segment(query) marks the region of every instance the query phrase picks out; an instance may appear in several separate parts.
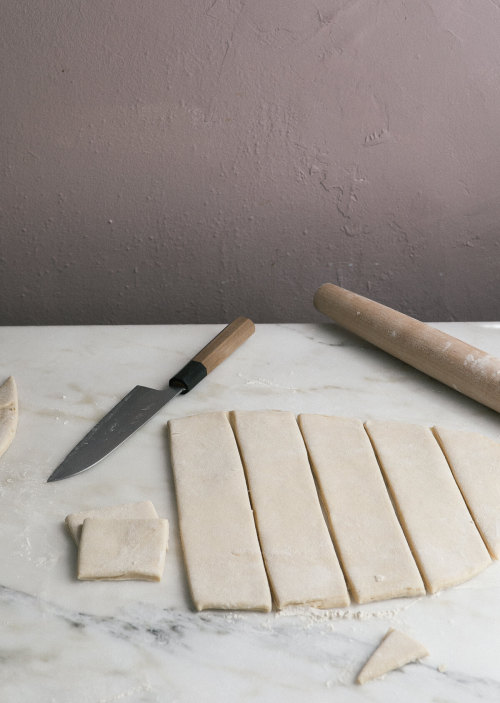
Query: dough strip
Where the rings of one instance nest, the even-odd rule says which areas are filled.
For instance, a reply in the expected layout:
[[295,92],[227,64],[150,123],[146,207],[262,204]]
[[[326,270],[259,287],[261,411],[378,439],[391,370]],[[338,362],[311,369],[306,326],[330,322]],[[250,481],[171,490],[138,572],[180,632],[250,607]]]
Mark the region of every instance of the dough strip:
[[235,609],[269,611],[271,607],[271,597],[257,535],[241,461],[235,439],[226,412],[214,412],[169,421],[171,456],[179,514],[180,531],[191,594],[197,610],[212,609]]
[[385,421],[368,421],[365,426],[374,446],[397,509],[398,515],[428,591],[432,593],[468,580],[488,566],[491,561],[487,550],[470,514],[445,458],[429,428],[405,423]]
[[299,425],[305,441],[331,532],[353,599],[360,603],[399,597],[425,595],[425,587],[394,510],[372,447],[361,420],[320,415],[302,414],[299,418]]
[[288,605],[307,604],[321,608],[343,607],[349,604],[347,588],[323,515],[306,451],[295,417],[292,413],[277,411],[235,411],[230,414],[242,456],[253,506],[262,550],[276,606],[280,609]]
[[467,432],[439,427],[433,427],[434,433],[445,455],[471,513],[492,557],[500,560],[500,443],[474,432]]

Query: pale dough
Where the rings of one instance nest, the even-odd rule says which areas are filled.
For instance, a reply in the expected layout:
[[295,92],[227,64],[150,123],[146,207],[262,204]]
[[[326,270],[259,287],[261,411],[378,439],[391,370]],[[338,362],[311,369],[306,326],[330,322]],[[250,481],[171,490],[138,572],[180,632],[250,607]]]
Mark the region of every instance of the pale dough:
[[432,593],[468,580],[488,566],[491,562],[488,552],[469,512],[444,456],[430,428],[398,422],[371,421],[365,425],[373,443],[397,510],[398,515],[428,591]]
[[181,537],[192,598],[197,609],[237,609],[267,611],[271,610],[271,597],[258,540],[243,469],[235,439],[226,412],[214,412],[169,421],[171,454],[179,514]]
[[110,519],[86,518],[83,524],[78,554],[78,580],[121,580],[140,579],[154,581],[160,581],[164,568],[166,551],[168,547],[168,521],[160,518],[146,519]]
[[125,519],[158,518],[158,515],[151,501],[144,501],[140,502],[117,505],[88,510],[66,516],[65,521],[68,528],[76,544],[79,544],[81,529],[85,518],[115,519]]
[[435,427],[434,432],[448,460],[452,471],[491,555],[496,559],[500,559],[500,443],[476,433]]
[[363,684],[370,680],[377,678],[393,670],[401,667],[408,663],[418,660],[428,655],[427,649],[421,644],[407,635],[394,629],[390,629],[385,636],[381,643],[368,660],[359,674],[357,678],[358,683]]
[[341,607],[350,604],[347,589],[322,512],[303,440],[294,415],[288,412],[274,411],[235,411],[231,416],[244,464],[263,555],[277,608],[295,604],[306,604],[322,608]]
[[359,603],[405,596],[425,595],[425,587],[394,510],[372,447],[361,421],[354,419],[317,415],[301,414],[299,418],[299,424],[306,443],[332,536],[353,598]]
[[14,438],[16,432],[18,419],[18,401],[16,385],[14,379],[11,375],[0,387],[0,456],[7,450]]

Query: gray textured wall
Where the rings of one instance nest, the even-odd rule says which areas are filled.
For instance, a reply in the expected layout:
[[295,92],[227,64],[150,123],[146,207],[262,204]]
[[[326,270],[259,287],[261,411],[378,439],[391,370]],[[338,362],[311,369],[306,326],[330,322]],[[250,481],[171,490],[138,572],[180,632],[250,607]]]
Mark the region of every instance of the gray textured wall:
[[500,6],[497,0],[411,0],[201,0],[94,1],[90,0],[8,0],[1,5],[1,61],[0,324],[222,322],[241,312],[260,322],[320,320],[312,305],[313,292],[322,282],[333,281],[425,320],[500,319],[497,285],[500,256]]

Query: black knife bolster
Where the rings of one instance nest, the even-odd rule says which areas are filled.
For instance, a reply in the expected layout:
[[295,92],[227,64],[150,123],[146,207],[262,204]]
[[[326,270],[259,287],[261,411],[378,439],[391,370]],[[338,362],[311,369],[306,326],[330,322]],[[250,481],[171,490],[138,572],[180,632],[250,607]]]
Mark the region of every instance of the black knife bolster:
[[183,394],[188,392],[207,376],[207,371],[204,365],[200,362],[191,360],[169,381],[169,386],[176,388],[182,387],[184,389],[180,392]]

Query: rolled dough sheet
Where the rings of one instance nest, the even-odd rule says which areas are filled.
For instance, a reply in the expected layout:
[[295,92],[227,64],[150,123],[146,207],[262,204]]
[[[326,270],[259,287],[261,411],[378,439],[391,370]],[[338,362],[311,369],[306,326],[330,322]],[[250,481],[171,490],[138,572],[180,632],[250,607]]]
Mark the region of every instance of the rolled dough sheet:
[[168,542],[168,521],[160,518],[146,519],[110,519],[86,518],[83,524],[78,555],[78,580],[121,580],[140,579],[154,581],[159,581],[163,573]]
[[398,515],[428,591],[432,593],[468,580],[488,566],[491,562],[488,552],[468,510],[446,460],[430,428],[405,423],[384,421],[368,421],[365,426],[371,438],[395,503]]
[[117,505],[88,510],[66,516],[65,521],[68,528],[76,544],[80,542],[80,536],[83,523],[86,518],[115,519],[123,519],[158,518],[158,515],[151,501],[144,501],[140,502]]
[[299,425],[305,440],[331,532],[353,599],[359,603],[405,596],[425,595],[425,587],[394,510],[370,441],[360,420],[328,416],[301,414],[299,418]]
[[197,609],[237,609],[267,611],[271,610],[271,597],[258,540],[242,464],[234,436],[226,412],[214,412],[169,421],[171,455],[179,513],[181,537],[192,598]]
[[254,510],[260,542],[275,601],[278,608],[295,604],[306,604],[322,608],[347,606],[349,602],[347,589],[322,512],[303,440],[294,415],[288,412],[274,411],[234,411],[231,417],[242,456]]
[[449,463],[454,476],[491,555],[496,559],[500,559],[500,443],[477,433],[435,427],[434,432]]
[[11,375],[0,387],[0,456],[6,451],[12,442],[16,433],[18,418],[18,403],[17,390],[14,378]]
[[427,649],[421,644],[407,635],[391,628],[386,634],[381,643],[368,660],[359,674],[357,678],[358,683],[363,684],[370,680],[377,678],[408,663],[415,661],[428,655]]

